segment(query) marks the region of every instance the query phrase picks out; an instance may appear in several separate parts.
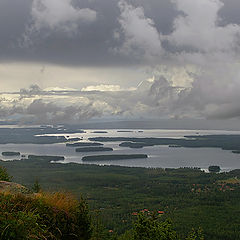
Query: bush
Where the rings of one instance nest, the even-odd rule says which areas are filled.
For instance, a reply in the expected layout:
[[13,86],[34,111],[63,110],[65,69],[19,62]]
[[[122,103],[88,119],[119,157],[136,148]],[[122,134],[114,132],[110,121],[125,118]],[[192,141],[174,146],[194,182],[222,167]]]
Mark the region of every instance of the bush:
[[48,193],[41,193],[34,195],[25,195],[21,194],[17,195],[8,195],[0,194],[0,240],[7,239],[52,239],[56,240],[57,239],[72,240],[77,239],[88,240],[91,236],[91,223],[89,215],[88,207],[84,200],[77,201],[70,194],[62,193],[56,193],[52,194]]
[[32,188],[33,192],[38,193],[41,191],[41,187],[38,180],[35,180],[35,181]]
[[11,181],[12,177],[9,176],[6,169],[5,168],[0,166],[0,181]]
[[204,236],[203,232],[201,228],[196,229],[198,230],[192,229],[192,230],[186,239],[187,240],[204,240]]
[[137,220],[134,225],[133,232],[133,239],[136,240],[175,240],[177,239],[177,235],[175,231],[172,228],[171,222],[168,220],[164,221],[160,221],[158,217],[154,215],[147,216],[144,214],[140,213]]

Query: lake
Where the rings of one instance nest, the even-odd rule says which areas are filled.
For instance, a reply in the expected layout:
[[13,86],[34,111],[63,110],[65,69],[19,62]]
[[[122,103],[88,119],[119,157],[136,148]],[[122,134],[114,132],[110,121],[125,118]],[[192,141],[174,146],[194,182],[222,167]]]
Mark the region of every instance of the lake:
[[[65,156],[65,160],[63,163],[75,162],[80,164],[82,163],[81,158],[88,155],[117,154],[146,154],[150,157],[147,159],[140,159],[126,160],[110,161],[92,162],[88,164],[115,165],[134,167],[170,168],[189,167],[199,167],[204,170],[208,168],[209,165],[219,165],[223,171],[228,171],[234,169],[240,168],[240,155],[234,154],[230,151],[223,150],[218,148],[170,148],[167,146],[159,146],[147,147],[140,149],[134,149],[119,147],[119,142],[106,142],[103,147],[111,147],[115,150],[112,152],[105,152],[79,153],[75,152],[75,148],[65,146],[65,143],[51,144],[8,144],[0,145],[0,152],[7,151],[18,151],[25,155],[31,154],[40,155],[54,155]],[[125,129],[127,130],[119,129],[114,130],[104,130],[108,133],[93,133],[99,130],[85,130],[85,133],[65,134],[59,134],[59,136],[79,137],[84,139],[82,140],[87,142],[89,137],[97,137],[101,136],[110,137],[157,137],[161,138],[165,137],[174,138],[181,138],[187,135],[206,135],[229,134],[240,134],[240,131],[203,130],[163,130],[159,129],[149,130],[133,130]],[[1,157],[1,159],[6,160],[18,159],[15,157]]]

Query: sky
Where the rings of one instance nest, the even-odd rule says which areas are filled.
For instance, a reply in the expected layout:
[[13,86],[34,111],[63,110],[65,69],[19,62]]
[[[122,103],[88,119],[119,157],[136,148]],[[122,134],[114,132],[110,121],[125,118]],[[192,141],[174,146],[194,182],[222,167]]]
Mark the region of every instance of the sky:
[[238,121],[240,116],[240,14],[240,2],[235,0],[45,0],[0,0],[0,121],[18,121],[22,123],[50,124],[79,123],[90,120],[104,121],[111,120],[172,119],[182,121],[188,119],[220,121]]

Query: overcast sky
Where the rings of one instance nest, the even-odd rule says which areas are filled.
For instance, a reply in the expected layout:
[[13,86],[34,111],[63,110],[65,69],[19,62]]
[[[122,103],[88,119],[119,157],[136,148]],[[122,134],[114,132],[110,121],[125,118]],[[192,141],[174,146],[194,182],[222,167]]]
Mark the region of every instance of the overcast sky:
[[0,0],[0,82],[1,86],[0,103],[0,120],[19,120],[24,123],[77,123],[90,119],[186,119],[238,119],[240,115],[240,4],[240,0],[47,0]]

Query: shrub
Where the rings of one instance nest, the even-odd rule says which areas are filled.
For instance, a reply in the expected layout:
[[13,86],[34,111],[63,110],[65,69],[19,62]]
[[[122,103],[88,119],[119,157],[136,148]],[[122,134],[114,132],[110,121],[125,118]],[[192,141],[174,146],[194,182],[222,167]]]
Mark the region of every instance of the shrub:
[[148,216],[142,213],[140,213],[137,220],[134,225],[133,232],[133,239],[136,240],[176,240],[177,238],[176,232],[172,229],[172,226],[170,221],[168,220],[164,221],[160,221],[158,217],[153,214],[153,215]]
[[70,240],[79,239],[86,240],[91,238],[91,223],[89,215],[88,207],[84,200],[77,201],[76,199],[69,194],[63,193],[56,193],[52,194],[48,193],[39,193],[41,194],[29,195],[22,195],[24,194],[12,195],[0,194],[0,240],[7,239],[11,240],[12,239],[58,239]]
[[204,240],[204,236],[203,232],[201,228],[196,229],[198,230],[192,229],[192,230],[189,234],[187,238],[185,239],[188,240]]
[[38,193],[41,191],[41,187],[38,180],[35,180],[35,181],[32,188],[33,192]]
[[12,177],[9,176],[6,169],[5,168],[0,166],[0,181],[11,181]]

